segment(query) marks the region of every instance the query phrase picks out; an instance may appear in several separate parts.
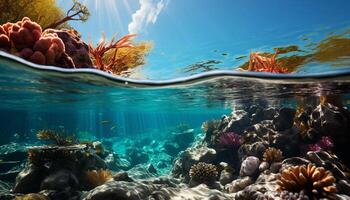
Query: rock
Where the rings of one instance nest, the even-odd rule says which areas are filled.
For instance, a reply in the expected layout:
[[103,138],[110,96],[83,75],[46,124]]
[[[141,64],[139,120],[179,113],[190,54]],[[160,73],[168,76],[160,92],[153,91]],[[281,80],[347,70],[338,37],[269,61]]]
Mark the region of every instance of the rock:
[[231,182],[232,181],[234,177],[233,176],[233,169],[231,169],[227,167],[228,168],[223,169],[220,174],[219,183],[220,181],[221,185],[226,185],[226,184]]
[[248,176],[243,178],[237,179],[235,180],[231,183],[225,186],[226,191],[228,191],[230,193],[234,193],[238,192],[242,190],[248,186],[254,183],[251,177]]
[[149,158],[148,154],[144,151],[142,149],[136,148],[128,148],[126,151],[127,158],[131,165],[131,166],[135,166],[135,165],[144,163],[148,162]]
[[296,112],[296,110],[291,108],[281,108],[276,114],[273,119],[273,122],[275,130],[280,131],[282,131],[291,128],[293,124],[293,120]]
[[224,128],[223,132],[229,132],[242,133],[242,129],[243,130],[248,126],[250,125],[250,120],[249,115],[246,111],[242,110],[235,110],[231,115],[229,119],[229,122],[226,128]]
[[11,188],[9,184],[4,182],[0,180],[0,199],[3,200],[13,200],[15,198],[13,194],[12,195],[10,191],[11,189]]
[[30,193],[34,193],[38,192],[40,188],[40,184],[45,175],[40,168],[36,166],[33,164],[28,164],[23,171],[21,171],[18,175],[16,179],[16,183],[13,190],[16,193],[21,193],[25,194]]
[[280,162],[275,162],[273,163],[272,163],[270,167],[270,171],[273,173],[278,173],[282,166],[282,163]]
[[260,162],[259,158],[253,156],[249,156],[242,162],[240,170],[240,175],[243,176],[252,176],[257,173],[259,166]]
[[323,135],[325,135],[332,134],[333,136],[342,135],[348,133],[350,126],[350,119],[349,112],[343,108],[339,108],[331,104],[327,103],[323,105],[318,105],[313,111],[311,114],[311,118],[309,122],[310,127],[313,128],[319,132]]
[[243,200],[258,199],[265,199],[266,196],[271,197],[268,199],[279,199],[279,194],[277,188],[278,190],[277,179],[278,175],[273,173],[267,174],[261,173],[263,174],[260,174],[256,181],[252,184],[246,187],[242,190],[234,194],[235,199]]
[[163,149],[164,148],[166,153],[169,155],[173,157],[174,156],[175,156],[181,151],[178,145],[171,143],[173,142],[167,141],[169,142],[165,142],[163,145]]
[[163,160],[162,160],[158,162],[157,167],[157,168],[162,169],[167,167],[167,162]]
[[265,162],[261,162],[259,166],[259,170],[260,172],[264,172],[265,170],[269,169],[270,166],[269,163],[264,161]]
[[202,184],[192,188],[183,187],[177,188],[169,187],[165,187],[159,190],[154,191],[148,198],[150,200],[164,200],[168,199],[181,200],[231,200],[234,198],[229,194],[227,194],[215,189],[211,189],[207,186],[204,184]]
[[157,171],[155,167],[151,164],[149,164],[147,168],[147,169],[150,173],[157,174]]
[[25,144],[17,143],[8,143],[10,144],[1,145],[0,148],[0,160],[5,161],[25,161],[27,158],[27,147]]
[[88,192],[88,193],[84,199],[85,200],[114,200],[118,199],[133,200],[147,199],[147,197],[151,195],[153,191],[161,189],[161,185],[151,184],[146,184],[135,182],[113,181],[109,182],[108,182],[103,185],[99,186]]
[[172,141],[177,144],[180,150],[184,150],[186,148],[193,142],[194,138],[194,129],[189,129],[179,133],[173,133],[172,136]]
[[115,154],[111,153],[109,154],[108,154],[104,160],[104,161],[106,164],[108,168],[108,169],[116,171],[120,169],[117,164],[117,162],[118,156]]
[[306,165],[311,162],[310,161],[303,158],[297,157],[291,157],[293,158],[288,158],[284,160],[283,160],[282,164],[281,169],[282,170],[286,169],[292,166],[305,165]]
[[134,166],[134,167],[127,171],[129,176],[134,179],[145,179],[154,177],[158,174],[152,173],[148,170],[148,167],[150,167],[146,164],[141,164]]
[[268,144],[264,142],[255,142],[251,144],[246,144],[248,143],[241,145],[241,146],[238,150],[238,156],[240,160],[242,160],[249,156],[262,157],[262,156],[264,152],[268,147]]
[[113,177],[113,180],[116,181],[122,181],[131,182],[135,181],[133,179],[129,177],[127,172],[120,172],[116,173]]
[[199,144],[189,148],[183,152],[179,156],[175,161],[172,171],[172,175],[176,178],[180,178],[185,179],[186,182],[189,181],[189,172],[192,165],[197,163],[200,162],[210,163],[215,159],[217,154],[215,150],[216,149],[209,148],[205,145],[203,144]]
[[78,188],[79,184],[79,182],[77,178],[71,171],[65,170],[64,171],[63,169],[56,172],[52,173],[43,180],[40,187],[40,190],[58,190],[58,191],[74,189],[74,188]]
[[83,42],[79,37],[70,31],[66,30],[62,30],[50,29],[45,31],[46,32],[52,33],[56,33],[58,36],[63,42],[65,46],[65,52],[69,55],[67,56],[71,57],[75,65],[75,68],[93,68],[93,65],[89,55],[89,50],[88,45]]

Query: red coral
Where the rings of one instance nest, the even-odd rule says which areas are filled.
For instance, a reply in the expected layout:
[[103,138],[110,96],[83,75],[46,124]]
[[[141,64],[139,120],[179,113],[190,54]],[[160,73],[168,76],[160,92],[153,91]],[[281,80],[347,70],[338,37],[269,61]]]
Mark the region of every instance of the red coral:
[[14,54],[35,63],[45,65],[57,65],[55,66],[74,68],[75,66],[72,60],[65,52],[65,46],[62,40],[58,36],[57,34],[48,32],[42,32],[40,25],[32,21],[27,17],[25,17],[20,21],[16,23],[7,23],[1,26],[0,27],[0,49]]

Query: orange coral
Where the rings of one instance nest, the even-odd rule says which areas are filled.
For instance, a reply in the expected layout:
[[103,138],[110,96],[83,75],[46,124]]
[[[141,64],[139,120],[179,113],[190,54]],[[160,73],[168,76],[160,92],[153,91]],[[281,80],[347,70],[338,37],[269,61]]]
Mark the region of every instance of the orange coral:
[[283,157],[282,155],[282,151],[278,149],[271,147],[267,149],[266,149],[263,155],[263,160],[271,164],[275,162],[279,162],[282,161]]
[[333,176],[331,172],[326,170],[322,167],[317,167],[311,163],[306,166],[305,165],[299,166],[295,166],[285,170],[281,174],[279,180],[278,179],[279,190],[287,190],[291,192],[298,192],[304,190],[309,194],[313,196],[322,195],[325,193],[332,193],[336,192],[336,188],[334,184],[336,180]]
[[109,170],[105,170],[101,169],[100,170],[96,170],[86,171],[85,174],[85,179],[90,187],[94,188],[103,184],[109,180],[113,178],[112,174]]
[[277,61],[276,63],[276,58],[278,54],[278,50],[276,50],[274,54],[270,57],[269,56],[261,55],[261,54],[256,52],[252,52],[250,55],[250,59],[248,69],[250,71],[262,72],[281,73],[288,73],[288,69],[284,67],[282,67]]

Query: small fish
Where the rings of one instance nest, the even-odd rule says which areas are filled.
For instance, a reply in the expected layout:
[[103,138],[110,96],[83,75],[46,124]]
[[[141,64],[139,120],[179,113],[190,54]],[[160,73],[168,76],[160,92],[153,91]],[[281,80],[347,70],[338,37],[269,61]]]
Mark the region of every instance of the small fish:
[[38,117],[38,120],[40,121],[44,120],[40,117]]
[[112,131],[118,126],[116,125],[115,125],[111,127],[110,130]]
[[62,125],[57,126],[61,129],[62,129],[66,128]]
[[110,124],[111,122],[107,120],[103,120],[105,121],[101,121],[101,124],[105,125],[106,124]]
[[234,59],[238,60],[242,59],[248,56],[242,55],[244,56],[239,56]]

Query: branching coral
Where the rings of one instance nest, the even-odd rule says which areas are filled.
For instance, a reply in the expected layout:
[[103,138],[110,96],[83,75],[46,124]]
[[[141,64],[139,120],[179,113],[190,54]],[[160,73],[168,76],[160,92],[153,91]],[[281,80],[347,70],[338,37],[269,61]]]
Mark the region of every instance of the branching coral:
[[282,155],[282,151],[278,149],[271,147],[266,149],[263,155],[263,160],[269,163],[270,164],[275,163],[273,162],[278,162],[282,161],[283,157]]
[[85,172],[85,177],[84,177],[90,187],[94,188],[103,184],[109,180],[113,177],[111,172],[107,170],[99,169],[101,170],[93,170]]
[[280,176],[278,182],[277,182],[279,186],[279,190],[284,191],[282,190],[287,190],[291,192],[299,192],[303,190],[310,196],[317,197],[324,196],[328,193],[332,193],[336,192],[335,181],[337,180],[333,176],[331,172],[326,170],[322,167],[317,167],[311,163],[306,166],[304,165],[291,167],[283,171]]
[[[106,37],[104,33],[101,40],[95,48],[91,43],[89,46],[89,51],[95,65],[98,69],[112,73],[116,70],[112,68],[116,66],[117,62],[116,56],[118,49],[128,47],[133,47],[132,42],[131,44],[131,39],[137,35],[133,34],[130,34],[123,37],[117,41],[115,41],[115,37],[114,36],[108,44],[106,41]],[[104,61],[104,58],[105,54],[110,50],[114,50],[114,55],[110,57],[107,61]]]
[[193,181],[199,184],[203,183],[209,185],[210,185],[217,180],[218,172],[215,165],[210,164],[202,162],[200,162],[198,163],[193,165],[190,170],[189,175],[191,179],[191,181]]
[[42,130],[38,131],[37,136],[37,138],[41,140],[45,140],[50,141],[59,146],[64,146],[71,145],[79,143],[78,142],[74,136],[69,136],[63,133],[58,133],[52,130],[46,129],[47,130]]

